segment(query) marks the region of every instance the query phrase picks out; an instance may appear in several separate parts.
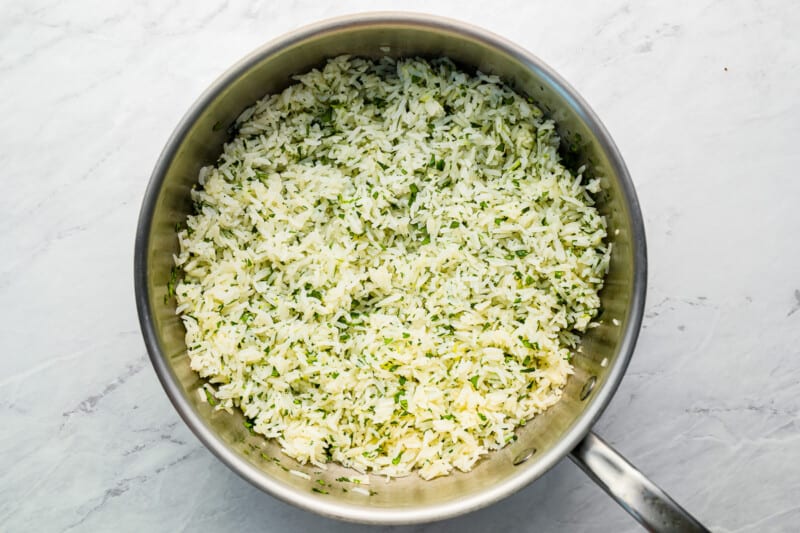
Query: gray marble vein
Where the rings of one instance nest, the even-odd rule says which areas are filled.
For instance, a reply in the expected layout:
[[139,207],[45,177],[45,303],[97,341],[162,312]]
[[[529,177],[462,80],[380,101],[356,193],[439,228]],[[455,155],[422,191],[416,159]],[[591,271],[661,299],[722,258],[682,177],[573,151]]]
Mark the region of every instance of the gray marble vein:
[[[0,151],[0,201],[0,359],[0,531],[370,531],[367,527],[334,522],[289,506],[259,492],[226,469],[188,431],[170,405],[150,367],[138,329],[132,287],[133,240],[139,205],[152,167],[171,130],[194,99],[223,70],[258,45],[300,25],[334,15],[373,9],[409,9],[456,17],[490,29],[533,51],[569,79],[602,117],[628,163],[640,197],[649,239],[650,273],[647,315],[629,374],[595,429],[716,532],[796,531],[800,522],[800,183],[800,38],[800,11],[790,2],[559,2],[395,1],[163,2],[11,0],[0,11]],[[637,531],[636,524],[573,465],[564,461],[528,488],[488,509],[436,524],[380,531]]]

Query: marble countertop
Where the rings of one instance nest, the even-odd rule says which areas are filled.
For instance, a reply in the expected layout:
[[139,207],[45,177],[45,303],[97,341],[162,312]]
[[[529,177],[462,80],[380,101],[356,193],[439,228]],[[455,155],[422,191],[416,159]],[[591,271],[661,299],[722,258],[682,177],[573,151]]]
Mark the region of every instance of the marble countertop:
[[[790,2],[584,2],[579,5],[553,0],[501,4],[460,0],[387,2],[341,1],[324,7],[320,2],[149,2],[6,1],[0,17],[0,159],[2,170],[0,202],[0,359],[0,523],[4,531],[367,531],[366,527],[334,522],[288,506],[252,488],[216,460],[178,419],[151,369],[139,331],[133,295],[132,254],[138,208],[154,162],[177,121],[203,89],[232,63],[265,41],[305,23],[330,16],[380,8],[435,12],[481,25],[527,47],[566,77],[599,113],[626,158],[641,201],[649,238],[650,272],[647,314],[632,365],[596,430],[716,532],[795,531],[800,521],[800,202],[800,38],[800,11]],[[493,506],[461,518],[397,531],[636,531],[635,522],[570,462],[565,460],[528,488]]]

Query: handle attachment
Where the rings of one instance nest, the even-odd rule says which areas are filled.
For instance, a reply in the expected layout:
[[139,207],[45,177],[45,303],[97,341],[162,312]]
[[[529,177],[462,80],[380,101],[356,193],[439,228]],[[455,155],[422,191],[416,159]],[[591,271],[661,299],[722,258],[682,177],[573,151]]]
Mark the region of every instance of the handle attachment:
[[710,531],[677,503],[665,492],[647,478],[622,456],[598,436],[589,432],[570,454],[570,458],[614,499],[646,529],[653,532],[707,532]]

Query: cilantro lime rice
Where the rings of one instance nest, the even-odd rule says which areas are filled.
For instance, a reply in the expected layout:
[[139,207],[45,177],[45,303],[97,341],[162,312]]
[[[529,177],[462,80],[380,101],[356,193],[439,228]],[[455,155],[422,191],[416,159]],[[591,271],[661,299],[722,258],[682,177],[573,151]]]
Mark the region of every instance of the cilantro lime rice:
[[562,166],[554,124],[534,105],[492,76],[464,73],[447,60],[366,60],[341,56],[296,79],[295,84],[256,103],[237,119],[237,136],[226,145],[216,165],[202,169],[193,197],[196,209],[179,234],[181,252],[175,259],[181,275],[176,294],[192,368],[209,382],[204,391],[219,410],[240,408],[257,432],[277,441],[288,456],[322,467],[331,460],[362,472],[401,477],[415,470],[425,479],[471,469],[482,456],[511,442],[515,428],[558,401],[571,370],[570,357],[580,333],[592,324],[611,250],[606,241],[606,223],[592,203],[600,184]]

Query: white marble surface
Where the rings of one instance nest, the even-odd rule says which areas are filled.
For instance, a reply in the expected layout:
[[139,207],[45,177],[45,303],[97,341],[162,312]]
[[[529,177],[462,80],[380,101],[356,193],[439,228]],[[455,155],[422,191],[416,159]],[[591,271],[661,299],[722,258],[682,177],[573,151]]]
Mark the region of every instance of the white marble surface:
[[[85,2],[37,0],[4,2],[0,15],[0,185],[0,359],[0,529],[7,531],[367,531],[364,527],[333,522],[283,504],[247,485],[211,456],[180,421],[157,382],[140,337],[133,298],[132,251],[138,209],[150,171],[171,130],[196,96],[230,64],[263,42],[307,22],[338,14],[381,8],[427,11],[457,17],[496,31],[533,51],[569,79],[602,117],[627,160],[641,199],[649,237],[650,273],[647,317],[629,373],[596,430],[716,531],[796,531],[800,522],[800,170],[800,11],[793,2],[582,2],[391,2],[339,1],[335,7],[308,1],[260,2]],[[636,524],[570,462],[563,462],[529,488],[490,508],[446,522],[398,531],[633,531]]]

